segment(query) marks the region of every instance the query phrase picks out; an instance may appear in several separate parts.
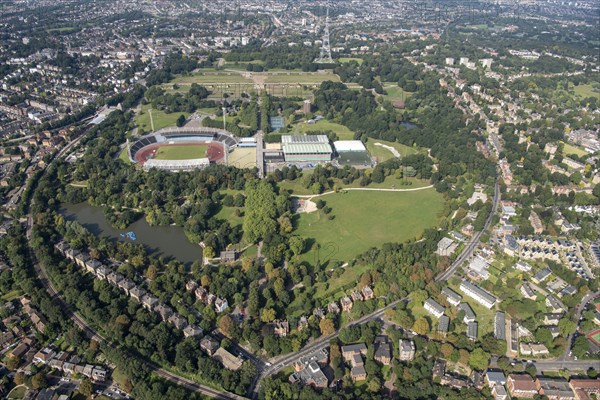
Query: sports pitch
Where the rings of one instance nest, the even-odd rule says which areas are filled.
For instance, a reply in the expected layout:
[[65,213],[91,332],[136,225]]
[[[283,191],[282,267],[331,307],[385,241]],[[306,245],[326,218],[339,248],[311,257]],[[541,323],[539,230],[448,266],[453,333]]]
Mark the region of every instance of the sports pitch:
[[201,144],[188,145],[175,145],[163,146],[159,147],[153,157],[154,159],[163,160],[183,160],[205,158],[208,146]]

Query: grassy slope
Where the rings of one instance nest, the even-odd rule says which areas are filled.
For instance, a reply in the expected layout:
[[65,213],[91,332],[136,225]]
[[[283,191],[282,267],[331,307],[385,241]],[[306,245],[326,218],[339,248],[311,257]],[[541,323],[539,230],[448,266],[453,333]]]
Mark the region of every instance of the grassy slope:
[[302,134],[311,131],[317,131],[321,132],[325,131],[330,130],[337,134],[338,138],[341,140],[350,140],[354,139],[354,132],[345,126],[340,124],[325,120],[321,120],[314,124],[301,123],[294,126],[292,134]]
[[[181,112],[172,113],[168,114],[163,111],[155,109],[152,109],[152,116],[154,121],[154,125],[155,131],[169,126],[175,126],[178,117],[183,114],[187,118],[189,117],[189,113]],[[150,132],[152,129],[150,117],[148,110],[150,106],[145,104],[142,108],[143,113],[136,116],[135,119],[136,124],[141,128],[143,128],[146,132]]]
[[402,242],[420,235],[426,227],[434,226],[443,207],[443,199],[433,188],[415,192],[389,192],[355,191],[333,194],[323,197],[328,207],[332,208],[331,214],[336,217],[330,221],[327,216],[320,212],[300,215],[296,233],[304,237],[314,239],[324,248],[329,248],[327,254],[322,254],[320,259],[347,261],[374,246],[378,247],[387,242]]
[[391,152],[391,151],[381,146],[374,145],[376,143],[380,143],[394,148],[400,153],[402,157],[413,154],[417,154],[419,151],[416,149],[396,142],[392,142],[376,139],[370,139],[367,143],[367,149],[371,156],[377,157],[378,162],[383,162],[395,157]]

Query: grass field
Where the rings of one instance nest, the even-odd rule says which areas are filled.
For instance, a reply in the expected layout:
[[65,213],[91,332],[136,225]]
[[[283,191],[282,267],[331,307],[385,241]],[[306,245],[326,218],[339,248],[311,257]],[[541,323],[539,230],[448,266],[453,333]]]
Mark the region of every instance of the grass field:
[[[393,175],[385,177],[384,182],[378,183],[371,182],[366,188],[404,189],[411,189],[423,187],[430,185],[430,181],[413,178],[407,178],[399,179]],[[292,181],[284,180],[278,184],[281,189],[290,190],[292,195],[315,195],[311,190],[304,187],[304,177],[313,173],[313,170],[302,170],[303,177]],[[344,185],[341,180],[333,179],[334,186],[336,185],[342,188],[360,188],[360,180],[356,180],[348,185]],[[410,182],[410,185],[403,185],[402,182]],[[326,197],[323,198],[325,201]]]
[[131,162],[127,153],[128,150],[126,146],[125,148],[123,148],[119,155],[119,159],[122,161],[126,164],[131,164]]
[[227,157],[227,161],[228,165],[235,166],[239,168],[251,168],[256,166],[256,148],[246,148],[236,147],[233,152],[229,153]]
[[237,72],[217,71],[213,69],[205,69],[203,70],[199,70],[190,75],[179,76],[170,82],[170,84],[176,83],[177,84],[189,84],[196,83],[200,84],[207,83],[252,83],[252,80],[243,76],[242,74]]
[[570,154],[574,154],[578,156],[585,156],[589,154],[586,151],[579,147],[574,146],[568,143],[564,143],[564,154],[568,155]]
[[153,158],[160,160],[183,160],[203,158],[206,156],[207,145],[173,145],[171,146],[164,146],[159,148],[155,154]]
[[383,96],[387,101],[393,102],[401,100],[405,101],[413,94],[410,92],[406,92],[394,82],[383,82],[383,86],[387,94]]
[[588,84],[584,85],[574,86],[574,89],[575,93],[583,98],[588,97],[595,97],[600,99],[600,91],[594,91],[592,85]]
[[416,154],[419,152],[417,149],[395,142],[391,142],[377,139],[369,139],[366,146],[369,153],[373,156],[377,157],[377,162],[383,162],[395,157],[392,152],[388,149],[384,147],[375,145],[375,143],[380,143],[394,148],[400,153],[401,157],[406,157],[407,155]]
[[345,126],[340,124],[335,123],[327,120],[320,120],[314,124],[300,123],[294,126],[292,134],[302,134],[311,131],[317,131],[322,132],[330,130],[337,134],[338,138],[341,140],[350,140],[354,139],[354,132]]
[[347,63],[352,61],[356,61],[360,66],[364,61],[364,60],[360,58],[352,57],[342,57],[338,59],[338,62],[344,64],[342,63]]
[[243,217],[238,217],[235,215],[235,211],[239,207],[228,207],[222,206],[218,213],[214,216],[218,219],[223,219],[229,222],[232,227],[242,224],[243,220]]
[[412,192],[388,192],[356,191],[344,192],[323,196],[327,206],[332,208],[331,214],[336,217],[331,221],[321,211],[299,216],[296,234],[316,241],[323,249],[327,249],[326,254],[322,254],[322,261],[329,260],[347,261],[372,247],[378,247],[387,242],[402,242],[420,235],[424,229],[435,225],[443,208],[443,199],[433,188]]
[[2,300],[5,301],[11,301],[17,298],[21,295],[21,291],[19,290],[15,290],[8,292],[1,297]]
[[329,80],[339,82],[340,80],[339,76],[331,73],[303,72],[289,71],[291,72],[272,73],[274,72],[260,73],[265,75],[265,83],[286,83],[303,85],[316,84],[320,84],[321,82]]
[[[161,129],[165,127],[174,126],[176,125],[176,121],[179,116],[183,114],[186,118],[190,117],[188,113],[182,112],[172,113],[168,114],[163,111],[155,109],[152,109],[152,114],[154,125],[155,130]],[[147,132],[151,132],[152,128],[149,111],[150,106],[145,104],[142,108],[142,112],[135,117],[135,121],[139,128],[140,128]]]

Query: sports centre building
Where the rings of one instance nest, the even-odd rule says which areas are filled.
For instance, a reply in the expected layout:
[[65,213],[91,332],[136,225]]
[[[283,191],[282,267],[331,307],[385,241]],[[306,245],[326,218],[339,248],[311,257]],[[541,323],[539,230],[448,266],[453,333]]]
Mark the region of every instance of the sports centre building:
[[[149,135],[142,137],[128,147],[128,157],[134,163],[140,165],[146,170],[154,168],[172,171],[184,171],[204,168],[211,164],[226,163],[228,153],[238,145],[238,141],[232,134],[222,129],[204,128],[166,128]],[[168,146],[177,146],[182,147],[197,146],[206,148],[204,157],[185,159],[159,159],[155,157],[160,148]],[[201,154],[203,149],[197,150]]]
[[282,135],[282,149],[285,161],[288,162],[327,162],[331,161],[333,152],[327,136],[325,135]]

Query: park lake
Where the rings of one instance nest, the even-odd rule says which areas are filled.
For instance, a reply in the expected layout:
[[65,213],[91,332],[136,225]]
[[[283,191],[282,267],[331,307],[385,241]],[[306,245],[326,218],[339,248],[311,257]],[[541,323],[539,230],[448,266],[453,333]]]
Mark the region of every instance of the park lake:
[[175,226],[150,226],[144,218],[140,218],[125,229],[116,229],[110,226],[104,215],[102,208],[91,206],[85,203],[63,205],[60,211],[67,221],[77,221],[96,236],[105,236],[114,241],[130,241],[130,238],[120,236],[128,232],[135,232],[136,240],[132,243],[142,244],[150,254],[178,260],[187,265],[191,265],[195,260],[200,260],[202,255],[200,247],[189,242],[182,228]]

